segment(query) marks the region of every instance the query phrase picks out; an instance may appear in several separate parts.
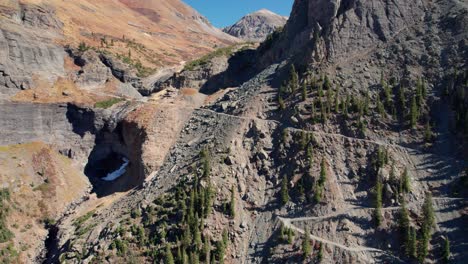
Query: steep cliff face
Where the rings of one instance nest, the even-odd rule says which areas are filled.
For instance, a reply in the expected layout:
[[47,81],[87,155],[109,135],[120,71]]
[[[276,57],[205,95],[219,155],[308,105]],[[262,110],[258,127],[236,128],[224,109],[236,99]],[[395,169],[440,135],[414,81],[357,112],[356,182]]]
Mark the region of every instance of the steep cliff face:
[[260,42],[264,40],[268,35],[272,33],[276,30],[283,27],[287,21],[287,17],[284,17],[265,9],[263,9],[247,15],[243,17],[233,25],[223,28],[224,32],[241,39],[248,41]]
[[[273,44],[274,48],[265,57],[267,62],[284,58],[293,55],[297,55],[296,62],[305,66],[311,63],[314,67],[327,68],[334,74],[339,74],[339,70],[345,68],[342,73],[348,76],[356,73],[361,74],[365,72],[374,79],[383,68],[395,72],[395,75],[415,74],[423,71],[430,75],[441,75],[437,69],[451,67],[463,62],[467,55],[466,32],[466,26],[461,26],[462,21],[466,21],[466,6],[458,1],[431,2],[427,1],[364,1],[354,0],[332,1],[311,1],[303,0],[295,2],[292,14],[282,33]],[[364,79],[358,79],[354,82],[367,86],[369,82]],[[365,71],[361,66],[366,63]]]

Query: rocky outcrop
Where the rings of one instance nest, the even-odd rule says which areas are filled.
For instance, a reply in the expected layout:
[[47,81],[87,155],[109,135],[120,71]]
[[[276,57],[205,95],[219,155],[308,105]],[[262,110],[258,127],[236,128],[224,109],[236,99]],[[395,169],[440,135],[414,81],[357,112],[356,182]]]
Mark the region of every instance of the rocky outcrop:
[[180,72],[173,74],[173,76],[164,78],[155,83],[153,91],[157,91],[167,87],[182,88],[191,88],[200,90],[203,93],[211,93],[224,88],[238,86],[253,76],[256,70],[254,66],[256,62],[256,51],[249,46],[242,48],[236,48],[229,54],[200,59],[194,67],[187,66]]
[[265,9],[263,9],[247,15],[243,17],[237,22],[234,25],[223,28],[223,31],[231,35],[244,40],[249,41],[260,42],[264,40],[267,36],[275,31],[275,30],[284,26],[288,18],[274,13]]
[[10,10],[10,12],[5,11],[11,18],[2,18],[2,22],[0,25],[0,93],[12,94],[17,89],[28,89],[34,86],[34,78],[50,81],[54,81],[58,77],[64,75],[64,58],[66,54],[63,50],[56,42],[60,37],[60,33],[62,24],[56,17],[53,9],[45,6],[27,5],[22,5],[12,2],[8,7],[3,5],[4,8]]

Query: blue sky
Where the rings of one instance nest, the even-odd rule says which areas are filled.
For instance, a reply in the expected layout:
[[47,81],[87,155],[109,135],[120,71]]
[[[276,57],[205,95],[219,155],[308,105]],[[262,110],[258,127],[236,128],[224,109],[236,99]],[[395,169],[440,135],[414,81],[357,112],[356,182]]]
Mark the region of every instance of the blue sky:
[[284,16],[289,16],[293,4],[293,0],[182,0],[191,6],[208,18],[213,25],[217,27],[224,27],[233,24],[243,16],[249,13],[265,8]]

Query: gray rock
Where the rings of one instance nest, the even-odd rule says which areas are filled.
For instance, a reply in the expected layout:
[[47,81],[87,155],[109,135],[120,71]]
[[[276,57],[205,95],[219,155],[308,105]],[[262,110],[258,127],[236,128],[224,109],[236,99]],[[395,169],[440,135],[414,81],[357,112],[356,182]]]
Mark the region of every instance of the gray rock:
[[268,35],[272,33],[278,28],[283,27],[287,20],[287,17],[284,17],[265,9],[263,9],[247,15],[243,17],[237,22],[233,25],[223,29],[224,32],[236,37],[249,41],[260,42],[264,40]]

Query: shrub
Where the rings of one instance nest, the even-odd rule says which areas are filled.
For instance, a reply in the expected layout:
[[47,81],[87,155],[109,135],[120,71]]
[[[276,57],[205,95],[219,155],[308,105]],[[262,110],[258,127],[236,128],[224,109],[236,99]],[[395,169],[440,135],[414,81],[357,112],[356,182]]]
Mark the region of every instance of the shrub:
[[120,98],[114,98],[110,99],[98,102],[95,103],[94,107],[99,108],[101,108],[105,109],[109,108],[114,105],[122,101],[124,101],[124,99]]

